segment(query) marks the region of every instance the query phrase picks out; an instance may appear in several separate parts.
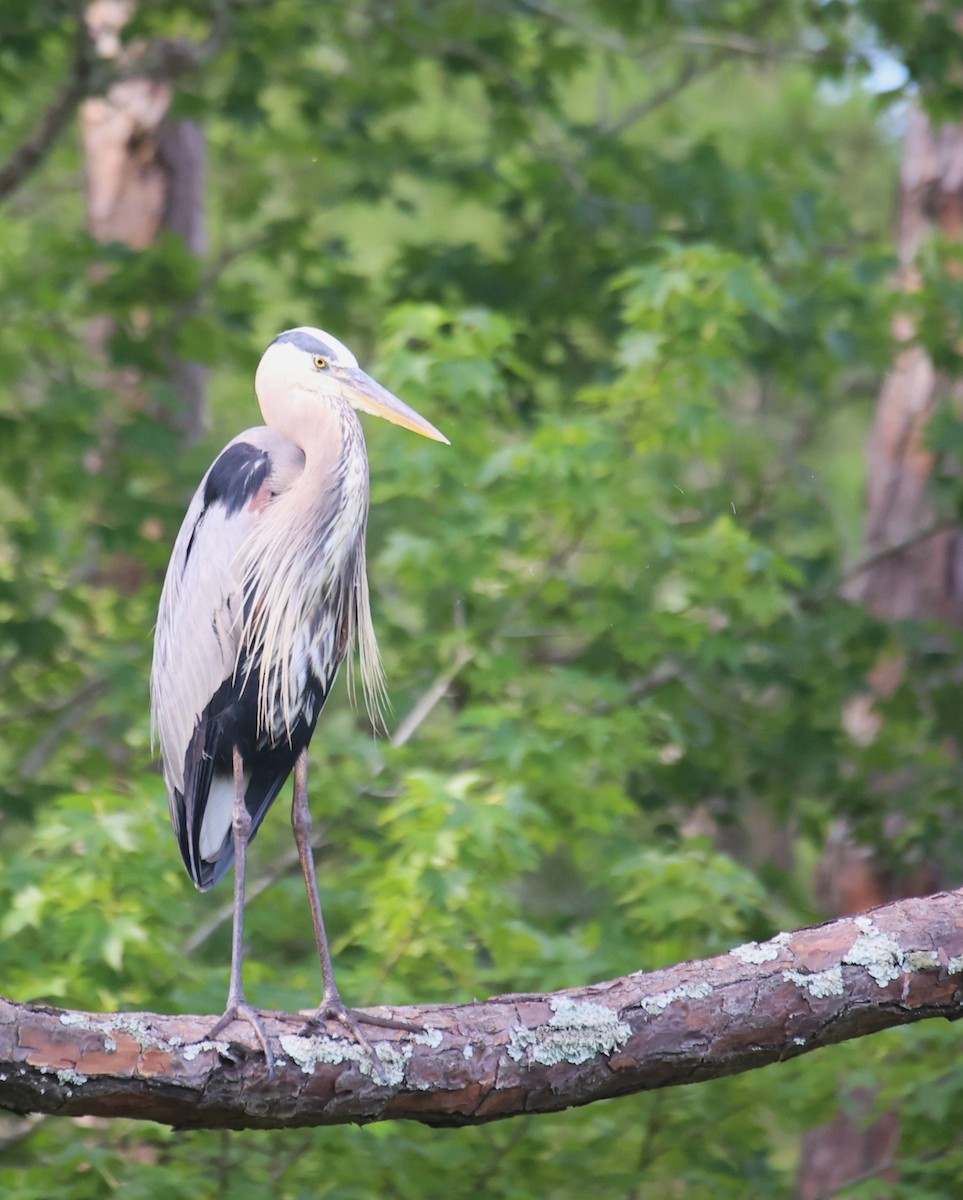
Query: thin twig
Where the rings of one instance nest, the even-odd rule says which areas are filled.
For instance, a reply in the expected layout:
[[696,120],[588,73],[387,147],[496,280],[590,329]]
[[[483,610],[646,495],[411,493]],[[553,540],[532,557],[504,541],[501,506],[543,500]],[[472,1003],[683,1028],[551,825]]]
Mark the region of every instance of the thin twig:
[[[276,857],[256,880],[247,885],[245,892],[245,907],[279,878],[299,862],[297,847],[293,845]],[[233,913],[233,904],[227,903],[220,908],[205,922],[197,927],[191,936],[182,944],[180,952],[185,957],[192,955],[223,925],[231,920]],[[312,840],[312,851],[318,855],[323,849],[325,841],[325,829],[318,828]]]
[[663,1126],[664,1093],[655,1093],[650,1100],[649,1116],[641,1144],[636,1166],[637,1181],[626,1195],[624,1200],[642,1200],[642,1188],[644,1175],[654,1159],[653,1149],[655,1141]]
[[753,37],[728,33],[716,33],[700,30],[686,31],[676,39],[677,43],[687,47],[707,47],[723,50],[732,54],[777,61],[818,62],[823,55],[819,49],[809,49],[796,45],[791,46],[771,44]]
[[707,62],[701,63],[691,57],[681,68],[675,78],[640,101],[626,109],[622,114],[598,128],[597,132],[600,136],[609,138],[616,137],[666,103],[673,99],[697,78],[705,75],[721,66],[725,56],[717,55]]
[[[99,698],[106,690],[106,685],[102,679],[87,681],[66,698],[60,698],[43,701],[28,707],[19,707],[9,713],[0,716],[0,727],[17,725],[43,717],[55,716],[80,704],[87,704]],[[0,668],[1,678],[7,664]]]
[[398,748],[405,745],[445,695],[455,678],[474,657],[474,651],[465,646],[459,646],[456,651],[452,662],[448,668],[441,672],[400,723],[390,740],[393,747]]
[[[603,49],[615,54],[632,57],[633,48],[621,35],[600,28],[552,5],[534,0],[516,0],[518,8],[525,9],[534,14],[548,19],[562,27],[576,33],[580,39],[591,42]],[[498,6],[503,9],[510,6]]]
[[881,563],[904,552],[941,533],[951,531],[957,527],[956,522],[949,519],[942,519],[920,529],[902,541],[883,547],[860,560],[845,570],[842,575],[842,583],[845,585],[874,568]]
[[17,769],[20,780],[31,780],[44,764],[55,747],[59,744],[66,733],[84,720],[89,714],[89,704],[106,692],[107,686],[103,680],[95,680],[81,688],[75,695],[70,703],[50,725],[24,756]]

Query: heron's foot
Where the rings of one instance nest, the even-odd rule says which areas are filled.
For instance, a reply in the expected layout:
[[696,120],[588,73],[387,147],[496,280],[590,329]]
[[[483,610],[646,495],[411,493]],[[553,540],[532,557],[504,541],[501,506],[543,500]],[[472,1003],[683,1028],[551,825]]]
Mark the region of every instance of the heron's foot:
[[208,1038],[213,1040],[234,1021],[243,1021],[250,1025],[264,1054],[268,1070],[268,1079],[273,1080],[275,1060],[260,1014],[242,998],[232,1000],[229,996],[227,1009],[209,1033]]
[[[380,1016],[361,1010],[347,1008],[339,998],[335,1003],[323,1002],[315,1012],[307,1016],[305,1023],[299,1033],[316,1031],[318,1026],[325,1021],[332,1020],[346,1026],[357,1040],[363,1043],[364,1039],[356,1032],[355,1024],[365,1024],[417,1034],[426,1032],[424,1025],[398,1018]],[[301,1015],[305,1016],[305,1011],[301,1010]]]
[[324,998],[316,1011],[307,1018],[299,1033],[303,1035],[315,1033],[324,1022],[337,1022],[369,1055],[382,1083],[388,1083],[381,1060],[370,1041],[361,1028],[361,1023],[384,1028],[400,1029],[407,1032],[418,1033],[424,1031],[422,1026],[403,1020],[383,1017],[348,1008],[337,993],[332,997]]
[[366,1052],[381,1082],[386,1085],[387,1079],[382,1062],[371,1043],[360,1028],[360,1019],[362,1015],[346,1007],[337,995],[333,1000],[323,1001],[315,1013],[308,1018],[299,1032],[301,1036],[316,1032],[321,1024],[330,1021],[336,1022],[344,1028],[347,1032]]
[[416,1034],[427,1032],[424,1025],[398,1018],[385,1017],[358,1010],[352,1010],[356,1019],[360,1022],[384,1028],[395,1029]]

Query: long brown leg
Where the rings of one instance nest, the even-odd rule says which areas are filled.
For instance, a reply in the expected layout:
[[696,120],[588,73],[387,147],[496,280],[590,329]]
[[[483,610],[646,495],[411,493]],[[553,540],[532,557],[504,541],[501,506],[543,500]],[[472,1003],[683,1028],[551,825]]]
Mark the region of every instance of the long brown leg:
[[269,1075],[273,1075],[274,1058],[260,1015],[246,1001],[243,986],[243,944],[244,898],[247,848],[251,825],[251,818],[244,799],[245,789],[242,758],[236,746],[233,751],[234,796],[232,822],[235,860],[234,864],[235,882],[234,889],[232,955],[230,979],[226,1010],[208,1036],[212,1039],[236,1019],[246,1021],[253,1029],[267,1061]]
[[312,819],[308,802],[307,787],[307,754],[306,750],[299,755],[295,765],[294,780],[294,795],[292,809],[292,826],[310,906],[322,976],[323,994],[319,1010],[344,1008],[334,976],[333,966],[322,913],[312,847]]
[[312,847],[312,820],[308,802],[307,783],[307,751],[303,750],[295,764],[292,825],[308,896],[322,976],[323,992],[321,1002],[309,1025],[330,1019],[341,1023],[368,1052],[383,1078],[381,1064],[370,1043],[359,1027],[359,1022],[390,1028],[397,1028],[412,1032],[422,1032],[422,1027],[408,1022],[380,1017],[347,1008],[342,999],[335,980],[333,966],[322,914]]

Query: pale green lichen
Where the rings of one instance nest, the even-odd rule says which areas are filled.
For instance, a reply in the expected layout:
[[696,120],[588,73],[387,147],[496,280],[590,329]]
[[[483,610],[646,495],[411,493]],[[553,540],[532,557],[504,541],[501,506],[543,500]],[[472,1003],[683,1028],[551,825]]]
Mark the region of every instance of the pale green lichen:
[[[100,1034],[104,1039],[104,1050],[110,1053],[117,1052],[117,1042],[109,1033],[124,1032],[138,1042],[142,1047],[170,1051],[179,1050],[185,1061],[192,1062],[201,1054],[212,1050],[222,1056],[227,1056],[231,1050],[227,1041],[206,1039],[186,1044],[179,1034],[166,1039],[153,1033],[145,1019],[141,1015],[122,1013],[95,1020],[84,1014],[67,1012],[60,1015],[60,1022],[64,1025]],[[333,1064],[351,1061],[368,1077],[378,1073],[367,1051],[356,1043],[323,1035],[304,1037],[296,1035],[282,1035],[279,1040],[291,1059],[308,1075],[318,1062]],[[375,1049],[388,1083],[397,1084],[403,1080],[405,1067],[412,1054],[411,1044],[400,1047],[380,1042]],[[441,1045],[444,1035],[441,1029],[429,1027],[413,1036],[412,1042],[434,1049]],[[73,1082],[85,1082],[87,1077],[79,1078]]]
[[[289,1058],[299,1066],[304,1074],[311,1075],[318,1064],[335,1065],[346,1063],[353,1063],[364,1076],[377,1077],[377,1071],[367,1050],[356,1042],[319,1035],[305,1037],[298,1035],[281,1035],[279,1042]],[[411,1045],[396,1046],[381,1042],[374,1047],[381,1064],[385,1082],[389,1085],[400,1085],[404,1080],[405,1068],[412,1054]]]
[[88,1081],[89,1076],[71,1068],[65,1068],[56,1070],[56,1076],[59,1081],[64,1084],[82,1085]]
[[[376,1044],[375,1050],[381,1065],[384,1076],[383,1082],[390,1086],[398,1086],[404,1082],[406,1069],[412,1055],[412,1046],[381,1042]],[[359,1064],[362,1074],[377,1077],[377,1073],[369,1055],[365,1055],[363,1063]],[[417,1085],[423,1090],[428,1090],[431,1085],[427,1082]]]
[[780,932],[764,943],[751,942],[732,948],[729,953],[747,964],[759,965],[765,962],[775,960],[790,941],[792,935],[787,932]]
[[809,973],[792,970],[783,970],[784,979],[807,991],[811,995],[816,998],[825,998],[831,996],[843,994],[844,988],[841,965],[836,965],[822,971]]
[[85,1029],[90,1032],[99,1033],[104,1039],[104,1052],[113,1053],[117,1051],[117,1043],[106,1031],[114,1026],[91,1020],[86,1014],[66,1012],[61,1014],[59,1020],[65,1026]]
[[564,1061],[578,1066],[599,1054],[610,1054],[626,1043],[632,1031],[611,1009],[597,1003],[573,1000],[568,997],[555,997],[549,1001],[554,1014],[546,1024],[533,1029],[520,1025],[512,1028],[510,1042],[505,1051],[517,1063],[527,1051],[532,1061],[550,1067]]
[[943,969],[947,975],[957,974],[963,972],[963,955],[948,958],[942,963],[937,952],[928,950],[908,951],[903,957],[903,963],[905,968],[916,971]]
[[470,1044],[465,1044],[462,1050],[462,1052],[464,1059],[469,1060],[474,1056],[474,1047]]
[[902,949],[897,942],[877,928],[869,917],[856,917],[855,922],[859,933],[852,947],[843,957],[843,963],[864,966],[879,987],[883,987],[900,976],[904,969],[904,957]]
[[640,1001],[640,1007],[652,1016],[662,1012],[673,1002],[685,999],[704,999],[712,993],[712,987],[705,982],[695,984],[684,984],[672,989],[649,996]]
[[[198,1042],[190,1043],[183,1048],[182,1056],[185,1061],[192,1062],[203,1052],[213,1050],[223,1057],[229,1054],[229,1044],[224,1041],[203,1040]],[[176,1044],[172,1041],[171,1046]]]
[[362,1055],[368,1057],[361,1045],[340,1039],[334,1039],[324,1035],[303,1036],[296,1034],[282,1034],[278,1040],[284,1051],[301,1069],[304,1074],[311,1074],[318,1063],[331,1065],[348,1061],[358,1061]]
[[[842,957],[841,964],[862,966],[880,987],[884,987],[905,972],[944,969],[947,974],[963,973],[963,954],[941,961],[939,954],[931,950],[915,950],[904,952],[897,941],[877,927],[870,917],[858,916],[854,921],[858,931],[856,939],[850,949]],[[819,998],[842,994],[844,989],[841,965],[817,972],[783,970],[783,978]],[[730,950],[731,954],[747,963],[758,964],[775,959],[781,950],[789,944],[792,934],[780,933],[765,943],[751,942]]]
[[114,1032],[120,1032],[128,1034],[144,1048],[149,1046],[167,1050],[169,1046],[166,1040],[152,1033],[147,1022],[139,1014],[119,1013],[111,1016],[108,1020],[104,1021],[102,1028]]
[[167,1039],[153,1033],[147,1021],[138,1014],[120,1013],[96,1020],[80,1013],[62,1013],[59,1019],[64,1026],[84,1029],[101,1035],[104,1039],[104,1050],[108,1053],[115,1053],[119,1046],[110,1033],[124,1033],[131,1037],[144,1049],[158,1049],[162,1051],[173,1051],[181,1048],[185,1061],[193,1061],[202,1051],[214,1049],[223,1056],[229,1054],[229,1044],[222,1040],[214,1041],[206,1040],[185,1044],[182,1037],[175,1035]]
[[920,971],[938,969],[940,965],[938,956],[935,951],[924,950],[908,951],[903,957],[904,966],[908,969],[914,971]]
[[948,975],[963,972],[963,955],[953,957],[942,963],[937,952],[929,950],[915,950],[904,952],[898,942],[875,926],[871,918],[861,916],[854,919],[859,933],[850,950],[842,958],[843,963],[862,966],[866,969],[879,987],[884,987],[906,971],[934,970],[943,967]]

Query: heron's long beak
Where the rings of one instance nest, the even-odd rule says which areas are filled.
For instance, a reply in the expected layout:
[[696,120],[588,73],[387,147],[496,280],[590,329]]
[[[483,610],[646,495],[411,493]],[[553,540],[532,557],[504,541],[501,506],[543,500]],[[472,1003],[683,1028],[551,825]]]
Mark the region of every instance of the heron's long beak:
[[449,440],[428,421],[360,369],[350,369],[342,373],[343,395],[356,409],[384,419],[433,440],[450,445]]

